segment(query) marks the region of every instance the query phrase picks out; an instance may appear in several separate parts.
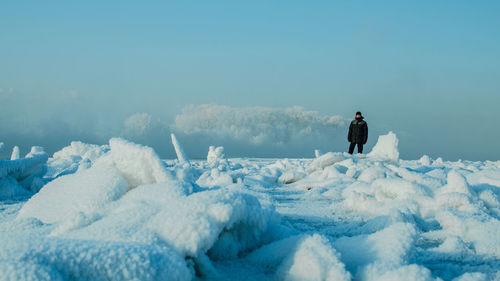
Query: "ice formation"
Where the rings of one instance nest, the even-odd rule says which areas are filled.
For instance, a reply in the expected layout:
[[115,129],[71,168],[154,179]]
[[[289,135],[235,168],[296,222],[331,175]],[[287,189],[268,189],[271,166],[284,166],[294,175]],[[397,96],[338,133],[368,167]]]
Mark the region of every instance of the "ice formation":
[[183,148],[177,139],[174,133],[171,134],[172,143],[174,147],[178,160],[180,163],[185,164],[185,163],[189,164],[189,160]]
[[12,151],[10,160],[16,160],[20,159],[20,151],[18,146],[14,146]]
[[393,132],[390,132],[386,135],[379,136],[378,140],[376,144],[368,155],[370,157],[374,157],[396,161],[399,159],[398,140],[396,136]]
[[[226,159],[222,147],[210,147],[205,161],[188,161],[178,141],[172,138],[179,159],[162,161],[151,148],[120,139],[111,139],[109,145],[99,146],[76,142],[56,153],[47,162],[47,155],[37,146],[24,158],[0,161],[0,191],[5,190],[5,183],[19,187],[33,197],[0,202],[0,280],[411,280],[500,280],[500,162],[445,161],[424,156],[417,160],[399,160],[396,135],[381,136],[368,157],[330,152],[316,155],[314,159]],[[44,185],[39,192],[32,187],[34,182]]]
[[13,148],[12,160],[0,160],[0,200],[11,199],[15,199],[21,197],[26,197],[39,190],[43,186],[44,182],[42,178],[46,171],[46,164],[48,156],[41,147],[32,147],[31,151],[23,158],[19,158],[19,149]]

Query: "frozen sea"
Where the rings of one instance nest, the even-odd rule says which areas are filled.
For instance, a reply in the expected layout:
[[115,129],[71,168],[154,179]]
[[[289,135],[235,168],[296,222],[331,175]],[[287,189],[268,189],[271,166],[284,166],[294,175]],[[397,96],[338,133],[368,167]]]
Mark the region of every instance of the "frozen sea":
[[380,137],[372,151],[365,155],[350,155],[340,152],[317,153],[314,159],[225,159],[223,147],[209,147],[206,160],[190,160],[179,141],[173,135],[173,143],[179,159],[161,160],[152,148],[117,138],[102,146],[75,142],[50,157],[38,146],[23,158],[14,147],[11,160],[0,160],[0,280],[462,280],[500,280],[500,161],[446,161],[423,156],[417,160],[403,160],[399,158],[397,137],[391,133]]

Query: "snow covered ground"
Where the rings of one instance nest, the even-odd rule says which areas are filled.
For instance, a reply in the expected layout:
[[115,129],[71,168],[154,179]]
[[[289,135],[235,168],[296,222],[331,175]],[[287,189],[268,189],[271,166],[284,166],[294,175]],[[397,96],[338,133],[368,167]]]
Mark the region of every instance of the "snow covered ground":
[[100,146],[75,142],[49,157],[37,146],[23,159],[15,148],[10,160],[0,160],[0,280],[462,280],[500,280],[500,162],[445,161],[424,156],[418,160],[399,160],[396,135],[390,133],[381,137],[371,153],[361,156],[330,152],[311,159],[225,159],[223,147],[209,147],[206,161],[190,160],[177,139],[171,136],[179,160],[160,160],[153,149],[121,139],[111,139],[108,145]]

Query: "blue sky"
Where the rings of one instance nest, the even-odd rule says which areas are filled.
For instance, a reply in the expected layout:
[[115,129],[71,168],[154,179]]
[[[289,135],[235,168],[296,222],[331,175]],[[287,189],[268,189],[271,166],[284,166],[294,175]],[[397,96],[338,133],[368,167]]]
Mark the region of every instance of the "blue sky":
[[[119,134],[124,119],[137,112],[144,112],[169,125],[187,104],[215,104],[236,107],[260,106],[285,109],[297,105],[326,115],[340,115],[350,119],[356,110],[362,110],[372,130],[368,147],[375,143],[376,135],[392,130],[399,136],[402,158],[416,158],[424,154],[447,159],[500,160],[500,128],[495,121],[500,98],[500,1],[290,1],[107,1],[2,1],[0,8],[0,140],[9,145],[20,144],[24,146],[41,144],[51,151],[75,139],[93,142],[104,142],[106,138]],[[319,146],[324,150],[344,150],[344,130],[338,128],[339,139]],[[284,147],[280,156],[306,156],[300,149]],[[269,148],[255,147],[256,155],[265,156]],[[195,149],[196,142],[186,140],[188,152]],[[171,157],[173,152],[159,148],[163,157]],[[238,144],[236,140],[230,152],[237,157]],[[306,143],[303,151],[314,149],[315,143]]]

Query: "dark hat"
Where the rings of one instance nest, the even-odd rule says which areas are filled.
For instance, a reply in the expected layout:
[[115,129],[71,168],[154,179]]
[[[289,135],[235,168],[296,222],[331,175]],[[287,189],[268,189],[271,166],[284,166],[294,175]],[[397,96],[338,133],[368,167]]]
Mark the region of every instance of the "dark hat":
[[357,113],[356,111],[356,115],[361,115],[362,117],[362,113],[358,111]]

